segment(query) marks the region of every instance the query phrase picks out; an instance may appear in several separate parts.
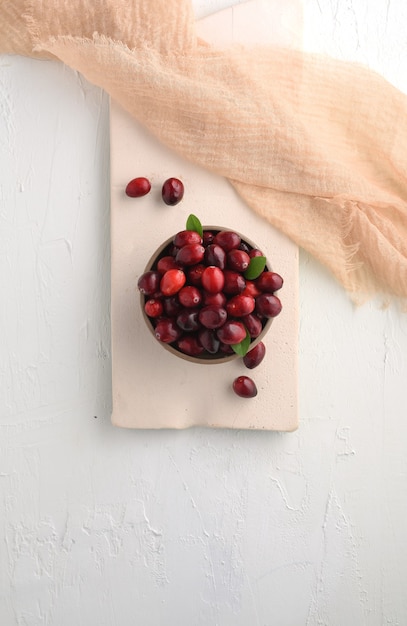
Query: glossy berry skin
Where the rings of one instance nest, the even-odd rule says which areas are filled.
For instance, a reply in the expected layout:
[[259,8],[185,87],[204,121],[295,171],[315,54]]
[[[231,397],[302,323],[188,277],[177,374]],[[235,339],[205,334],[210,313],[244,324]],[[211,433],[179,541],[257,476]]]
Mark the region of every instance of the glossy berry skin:
[[177,263],[188,266],[198,264],[202,261],[204,257],[205,249],[201,244],[195,243],[187,244],[180,248],[177,253],[175,258]]
[[147,296],[151,296],[158,292],[160,289],[161,274],[158,271],[150,270],[141,275],[137,283],[139,291],[143,294]]
[[264,256],[261,250],[257,249],[258,248],[254,248],[249,251],[249,257],[252,258],[262,256]]
[[255,298],[261,293],[260,289],[257,287],[255,282],[251,280],[245,279],[246,280],[246,284],[244,289],[241,293],[243,294],[241,295],[249,295]]
[[175,317],[182,311],[182,306],[179,302],[177,295],[174,295],[163,298],[163,306],[166,317]]
[[161,299],[153,298],[147,300],[144,307],[145,312],[148,317],[155,318],[160,317],[163,313],[163,303]]
[[201,325],[199,321],[199,310],[184,309],[181,310],[176,318],[176,322],[179,327],[183,330],[187,332],[196,331],[200,329]]
[[187,282],[192,285],[200,287],[202,284],[202,275],[206,267],[203,263],[199,263],[192,266],[187,269]]
[[177,326],[175,321],[169,318],[161,318],[157,323],[154,330],[155,336],[158,340],[164,343],[171,343],[175,341],[180,338],[182,334],[182,330]]
[[187,308],[193,308],[197,307],[201,304],[202,298],[202,294],[200,290],[196,287],[191,285],[186,285],[179,290],[178,294],[178,298],[181,305]]
[[184,195],[184,187],[183,183],[179,179],[172,177],[165,181],[162,187],[162,199],[166,205],[173,206],[179,203],[182,199]]
[[204,258],[206,266],[216,266],[223,270],[226,266],[226,253],[224,249],[220,246],[215,244],[209,244],[206,248]]
[[255,302],[254,298],[250,296],[245,296],[241,294],[232,297],[226,304],[226,308],[227,312],[230,317],[242,317],[248,315],[253,312],[255,306]]
[[163,274],[170,269],[180,269],[177,264],[173,256],[167,255],[165,256],[160,258],[157,263],[156,267],[157,271]]
[[210,305],[218,307],[225,307],[227,300],[226,296],[223,292],[213,293],[209,293],[205,291],[203,293],[203,305],[206,306],[210,306]]
[[224,286],[225,280],[223,270],[216,266],[208,266],[202,274],[202,285],[205,290],[210,293],[215,294],[221,292]]
[[255,308],[258,315],[268,318],[275,317],[281,312],[282,308],[281,302],[278,297],[273,294],[267,293],[261,293],[256,300],[256,306]]
[[267,292],[272,293],[280,289],[283,285],[283,279],[278,273],[270,271],[265,271],[256,279],[255,283],[258,289],[263,292]]
[[205,328],[214,329],[220,328],[227,320],[227,313],[225,309],[221,307],[213,306],[207,306],[202,308],[200,312],[199,317],[200,322]]
[[192,356],[199,356],[204,350],[204,349],[197,337],[193,335],[187,335],[178,340],[177,345],[178,349],[185,354]]
[[173,243],[176,247],[180,248],[184,246],[184,245],[197,243],[202,245],[202,239],[199,233],[191,230],[184,230],[179,232],[175,235],[173,239]]
[[217,335],[219,340],[223,343],[228,345],[232,345],[240,343],[246,336],[246,329],[242,322],[234,320],[227,320],[217,331]]
[[259,342],[256,346],[247,352],[243,359],[244,364],[248,369],[253,369],[259,365],[263,360],[266,353],[266,349],[263,342]]
[[252,339],[258,337],[262,331],[263,326],[260,318],[254,313],[248,315],[243,317],[241,321],[243,322],[249,334]]
[[246,376],[238,376],[233,382],[233,390],[239,397],[246,398],[254,398],[257,394],[257,389],[254,381],[250,378]]
[[220,246],[227,252],[235,248],[239,248],[241,242],[241,238],[236,232],[230,231],[224,230],[226,231],[221,231],[217,233],[214,239],[214,243]]
[[164,296],[168,296],[173,295],[179,291],[184,285],[186,281],[186,275],[182,270],[178,269],[169,269],[162,277],[160,283],[160,287],[161,291]]
[[127,185],[125,191],[126,195],[133,198],[145,196],[147,194],[148,194],[151,188],[151,185],[148,179],[144,177],[138,177],[131,180]]
[[245,288],[246,282],[243,276],[238,272],[231,270],[224,270],[224,277],[225,281],[223,290],[225,294],[230,295],[235,295],[241,293]]
[[201,344],[207,352],[211,354],[215,354],[219,351],[220,343],[219,339],[217,338],[216,331],[211,329],[203,328],[198,333],[199,340]]
[[248,254],[244,251],[239,249],[231,249],[227,254],[227,266],[229,269],[237,271],[243,273],[248,267],[250,262],[250,258]]

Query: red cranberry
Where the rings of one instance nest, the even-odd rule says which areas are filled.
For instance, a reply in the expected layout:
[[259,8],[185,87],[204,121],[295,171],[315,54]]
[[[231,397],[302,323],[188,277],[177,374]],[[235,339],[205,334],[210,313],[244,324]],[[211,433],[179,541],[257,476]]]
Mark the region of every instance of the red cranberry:
[[178,269],[170,269],[161,277],[160,286],[161,292],[166,296],[174,295],[176,293],[182,288],[186,281],[186,275],[182,270]]
[[212,231],[206,230],[203,233],[203,243],[205,247],[211,244],[213,241],[215,235]]
[[236,233],[232,231],[221,231],[216,234],[214,239],[214,243],[220,246],[227,252],[234,248],[239,248],[241,241],[241,237]]
[[155,294],[160,288],[161,274],[157,271],[151,270],[142,274],[138,280],[138,288],[141,293],[147,296],[151,296]]
[[208,266],[202,274],[202,285],[205,290],[210,293],[215,294],[221,292],[224,286],[225,281],[223,271],[219,267],[215,266]]
[[226,308],[227,312],[230,317],[240,317],[248,315],[253,312],[255,306],[255,302],[254,298],[250,296],[245,296],[240,294],[232,297],[226,304]]
[[206,267],[204,264],[199,263],[189,267],[187,271],[187,282],[195,286],[202,286],[202,275]]
[[256,346],[247,352],[243,359],[244,364],[247,368],[252,369],[258,366],[262,361],[265,355],[266,351],[265,346],[263,342],[259,342]]
[[232,270],[224,270],[224,277],[225,281],[223,289],[224,293],[231,295],[235,295],[240,293],[245,289],[246,283],[244,277],[239,273]]
[[173,206],[177,204],[182,200],[184,193],[184,185],[179,179],[171,177],[165,181],[162,187],[162,197],[164,202],[168,205]]
[[248,254],[242,250],[238,249],[231,249],[227,254],[227,267],[232,270],[238,271],[243,273],[248,267],[250,262],[250,258]]
[[281,302],[278,297],[273,294],[267,293],[263,293],[257,297],[256,302],[256,311],[260,316],[269,318],[278,316],[277,315],[281,312],[282,308]]
[[202,308],[199,315],[199,320],[202,325],[206,328],[212,329],[219,328],[226,322],[227,317],[227,313],[225,309],[221,307],[211,306],[207,306]]
[[201,344],[207,352],[211,354],[215,354],[219,351],[220,343],[219,339],[218,339],[215,331],[207,328],[203,328],[198,332],[199,339]]
[[184,246],[184,245],[197,243],[200,244],[202,243],[202,238],[199,233],[191,230],[184,230],[179,232],[174,236],[173,241],[174,245],[179,248]]
[[198,307],[202,300],[202,295],[200,291],[197,287],[190,285],[186,285],[179,290],[178,295],[178,299],[182,306],[189,308]]
[[137,197],[141,197],[149,193],[150,189],[151,189],[151,185],[148,179],[144,177],[138,177],[131,180],[127,185],[125,191],[126,195],[133,198]]
[[177,346],[180,351],[190,356],[194,356],[195,357],[200,355],[205,350],[201,344],[198,339],[195,335],[186,335],[177,341]]
[[261,292],[256,285],[254,281],[246,279],[246,285],[244,289],[241,293],[243,294],[241,295],[249,295],[255,298],[259,295],[260,295]]
[[254,248],[249,251],[249,257],[252,258],[262,256],[264,256],[261,250],[257,249],[258,248]]
[[225,307],[227,300],[225,295],[223,292],[213,293],[209,293],[205,291],[203,293],[203,304],[206,306],[212,305],[218,307]]
[[155,327],[155,337],[160,341],[164,343],[171,343],[175,341],[181,337],[182,331],[176,324],[174,320],[167,318],[161,318],[157,323]]
[[201,244],[195,243],[187,244],[179,249],[176,255],[175,259],[179,264],[188,266],[200,263],[204,259],[205,248]]
[[225,344],[232,345],[240,343],[246,336],[246,329],[242,322],[234,320],[227,320],[217,331],[217,335],[220,341]]
[[173,256],[167,255],[165,256],[160,258],[157,263],[157,271],[163,274],[170,269],[175,269],[179,268]]
[[251,338],[255,338],[259,336],[262,331],[263,327],[262,323],[259,317],[252,313],[242,318],[242,322],[243,322]]
[[265,271],[256,279],[255,283],[260,291],[272,293],[280,289],[283,285],[283,279],[280,275],[275,272],[269,271]]
[[176,295],[171,296],[163,298],[163,305],[166,316],[170,317],[174,317],[178,315],[182,309],[182,307]]
[[162,315],[163,311],[163,304],[161,299],[151,298],[145,304],[144,309],[147,316],[152,318],[156,318]]
[[204,259],[207,266],[216,266],[220,268],[220,269],[224,269],[226,265],[226,253],[224,249],[220,246],[215,244],[211,244],[206,247],[205,252]]
[[254,398],[257,394],[257,389],[255,384],[253,380],[246,376],[238,376],[233,382],[233,389],[236,394],[241,397],[246,398]]
[[201,325],[199,321],[199,311],[190,309],[182,309],[176,318],[176,322],[179,327],[183,330],[187,332],[195,331],[200,329]]

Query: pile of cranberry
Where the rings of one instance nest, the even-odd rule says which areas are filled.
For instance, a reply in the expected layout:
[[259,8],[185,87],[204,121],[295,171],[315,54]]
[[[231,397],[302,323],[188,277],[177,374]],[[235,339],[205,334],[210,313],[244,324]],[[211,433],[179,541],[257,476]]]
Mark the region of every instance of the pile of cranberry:
[[[268,269],[265,258],[260,250],[244,241],[236,231],[203,229],[196,217],[197,230],[189,229],[179,231],[154,261],[152,267],[143,273],[138,280],[138,288],[142,295],[143,306],[156,338],[196,361],[224,359],[228,355],[238,354],[242,356],[245,367],[253,370],[265,357],[265,345],[258,339],[268,321],[279,314],[282,308],[281,302],[276,293],[283,285],[283,278],[278,274]],[[253,380],[246,376],[240,376],[233,382],[233,389],[240,397],[254,397],[258,392]]]

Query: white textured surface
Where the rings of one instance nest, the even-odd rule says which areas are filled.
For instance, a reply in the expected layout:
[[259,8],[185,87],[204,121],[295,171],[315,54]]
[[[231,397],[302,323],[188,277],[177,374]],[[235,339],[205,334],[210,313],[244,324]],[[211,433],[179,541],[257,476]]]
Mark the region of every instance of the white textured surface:
[[[124,431],[111,426],[109,298],[108,98],[69,69],[50,63],[2,56],[0,65],[0,282],[2,289],[0,316],[0,618],[1,626],[158,626],[162,624],[211,626],[393,626],[407,624],[406,447],[407,318],[393,307],[381,312],[373,303],[356,310],[324,270],[306,255],[300,255],[300,430],[291,434],[193,429],[185,431]],[[375,3],[304,0],[306,46],[368,62],[407,92],[405,65],[407,46],[405,38],[406,6],[403,0]],[[197,15],[204,15],[209,2],[196,1]],[[212,9],[231,4],[217,0]]]

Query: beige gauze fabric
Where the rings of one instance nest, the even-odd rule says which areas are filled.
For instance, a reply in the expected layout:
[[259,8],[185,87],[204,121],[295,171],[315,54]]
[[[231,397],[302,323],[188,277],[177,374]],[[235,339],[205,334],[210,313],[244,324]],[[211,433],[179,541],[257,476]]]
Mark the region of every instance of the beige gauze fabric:
[[380,76],[361,66],[299,51],[268,46],[214,48],[196,37],[190,0],[40,0],[32,2],[2,0],[0,11],[0,52],[57,58],[106,91],[165,144],[192,161],[227,178],[250,207],[327,266],[356,302],[376,293],[407,297],[407,97]]

